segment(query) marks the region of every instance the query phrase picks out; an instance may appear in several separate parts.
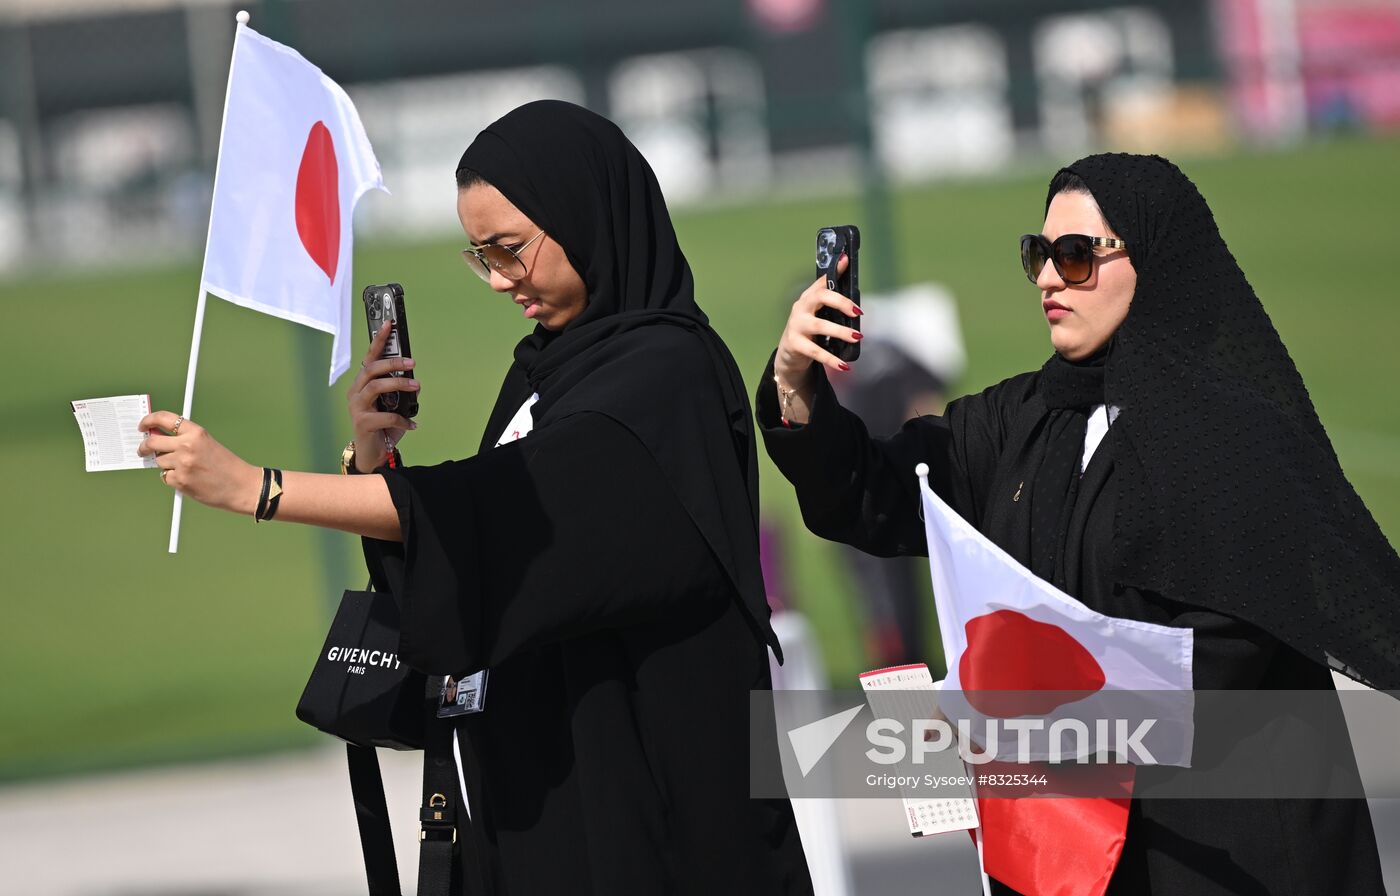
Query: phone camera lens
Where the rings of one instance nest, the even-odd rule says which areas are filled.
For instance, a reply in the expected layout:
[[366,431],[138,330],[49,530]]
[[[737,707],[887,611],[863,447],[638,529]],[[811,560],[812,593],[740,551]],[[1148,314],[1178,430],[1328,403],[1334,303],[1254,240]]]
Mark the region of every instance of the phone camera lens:
[[834,230],[825,229],[820,231],[817,249],[817,263],[818,267],[825,269],[831,266],[837,251],[839,240]]

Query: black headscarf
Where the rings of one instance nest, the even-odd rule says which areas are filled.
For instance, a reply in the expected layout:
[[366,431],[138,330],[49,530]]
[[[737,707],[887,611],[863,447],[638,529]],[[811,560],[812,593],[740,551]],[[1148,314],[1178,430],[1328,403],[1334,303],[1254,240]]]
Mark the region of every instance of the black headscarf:
[[756,450],[747,396],[737,365],[695,301],[692,274],[677,241],[663,196],[651,167],[615,124],[581,107],[561,101],[537,101],[514,109],[482,131],[464,153],[458,167],[478,173],[560,245],[587,288],[588,307],[559,333],[539,326],[519,343],[481,444],[484,450],[532,390],[541,395],[531,412],[539,428],[579,412],[601,412],[624,426],[643,443],[732,581],[757,636],[782,657],[770,624],[757,549],[758,496]]
[[1081,159],[1066,168],[1085,181],[1109,225],[1126,243],[1138,280],[1128,314],[1109,345],[1104,374],[1105,401],[1123,409],[1115,427],[1123,466],[1114,537],[1114,560],[1120,582],[1247,620],[1300,652],[1380,689],[1400,689],[1400,559],[1343,473],[1300,376],[1267,314],[1221,237],[1209,208],[1192,182],[1173,164],[1157,156],[1106,154]]

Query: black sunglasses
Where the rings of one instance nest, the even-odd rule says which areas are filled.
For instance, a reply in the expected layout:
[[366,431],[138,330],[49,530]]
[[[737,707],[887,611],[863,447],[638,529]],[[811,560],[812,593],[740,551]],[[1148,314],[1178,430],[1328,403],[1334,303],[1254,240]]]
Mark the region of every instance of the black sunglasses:
[[1058,238],[1052,243],[1040,234],[1026,234],[1020,238],[1020,251],[1023,268],[1029,280],[1033,283],[1037,282],[1046,262],[1051,260],[1055,269],[1066,284],[1074,285],[1081,284],[1088,280],[1093,273],[1094,248],[1127,249],[1127,243],[1120,239],[1087,236],[1082,234],[1067,234]]

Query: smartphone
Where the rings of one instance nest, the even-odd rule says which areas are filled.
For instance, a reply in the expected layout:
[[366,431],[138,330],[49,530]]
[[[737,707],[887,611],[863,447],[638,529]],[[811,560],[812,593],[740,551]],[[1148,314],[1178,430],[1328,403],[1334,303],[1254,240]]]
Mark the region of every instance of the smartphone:
[[[386,320],[392,322],[393,328],[388,336],[382,358],[412,358],[403,289],[397,282],[383,285],[372,285],[365,288],[361,297],[365,307],[369,336],[373,340]],[[409,391],[395,391],[382,394],[377,399],[377,407],[382,411],[396,413],[409,419],[417,415],[419,407],[417,393]],[[390,376],[407,379],[411,375],[406,371],[394,371]]]
[[[821,228],[816,235],[816,271],[818,277],[825,277],[827,288],[850,298],[857,306],[860,302],[859,281],[859,262],[860,232],[854,224]],[[860,353],[860,344],[826,336],[816,336],[816,343],[844,362],[856,361]],[[851,329],[860,330],[860,318],[846,315],[833,308],[823,306],[816,316]],[[848,266],[844,274],[837,275],[838,261],[843,253],[848,256]]]

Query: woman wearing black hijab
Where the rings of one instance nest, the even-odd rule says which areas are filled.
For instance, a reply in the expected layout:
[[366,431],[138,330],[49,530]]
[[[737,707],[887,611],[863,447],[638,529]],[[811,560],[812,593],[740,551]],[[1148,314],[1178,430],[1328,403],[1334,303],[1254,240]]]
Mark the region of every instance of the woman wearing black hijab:
[[[458,165],[459,214],[471,244],[466,259],[491,287],[510,296],[537,327],[519,343],[475,456],[428,467],[386,467],[385,443],[412,427],[405,419],[373,410],[374,395],[406,384],[383,378],[399,362],[377,360],[385,335],[376,338],[349,396],[355,431],[354,468],[381,474],[329,478],[288,472],[277,517],[362,533],[373,578],[398,597],[403,612],[401,654],[417,670],[456,677],[489,668],[484,711],[460,717],[457,730],[467,811],[457,813],[467,848],[462,849],[464,892],[523,894],[811,893],[811,883],[789,803],[749,798],[749,691],[770,687],[768,648],[778,651],[762,586],[758,555],[756,455],[748,399],[735,363],[694,300],[693,282],[655,177],[642,156],[613,123],[572,104],[545,100],[519,107],[478,134]],[[150,437],[173,486],[217,506],[245,510],[251,470],[188,422],[181,434]],[[174,426],[161,412],[147,420],[148,428]]]
[[[871,439],[859,419],[838,405],[824,371],[842,364],[812,341],[814,334],[854,340],[857,334],[813,316],[824,304],[852,314],[852,302],[815,284],[797,302],[758,393],[757,414],[768,452],[796,489],[807,526],[818,534],[883,556],[926,553],[914,465],[928,463],[930,484],[956,511],[1033,572],[1103,614],[1193,629],[1195,689],[1332,689],[1329,665],[1381,689],[1400,688],[1400,560],[1344,476],[1298,373],[1264,310],[1221,238],[1205,200],[1177,167],[1158,157],[1110,154],[1084,158],[1056,174],[1049,191],[1043,233],[1023,238],[1023,264],[1039,288],[1055,354],[1040,368],[950,403],[942,417],[916,417],[890,439]],[[1107,892],[1117,894],[1384,893],[1374,834],[1364,800],[1134,799],[1122,852]],[[996,881],[995,892],[1016,892]]]

